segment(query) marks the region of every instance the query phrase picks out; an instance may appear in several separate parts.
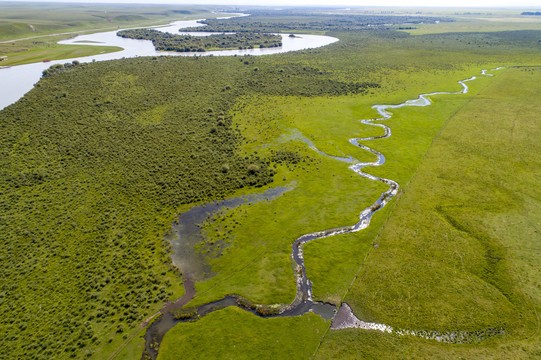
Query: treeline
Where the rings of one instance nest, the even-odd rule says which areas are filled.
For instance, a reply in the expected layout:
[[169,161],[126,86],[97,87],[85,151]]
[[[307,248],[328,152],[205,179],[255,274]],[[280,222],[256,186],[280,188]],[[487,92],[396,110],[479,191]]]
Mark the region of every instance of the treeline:
[[528,15],[533,16],[531,15],[536,16],[541,16],[541,12],[522,12],[521,15]]
[[204,52],[208,50],[225,49],[243,49],[277,47],[281,46],[281,36],[272,34],[260,33],[244,33],[246,32],[231,34],[215,34],[208,36],[179,35],[166,33],[151,29],[120,30],[116,35],[125,38],[151,40],[156,50],[161,51],[192,52]]
[[[303,13],[295,11],[251,11],[251,16],[247,17],[239,17],[227,19],[207,19],[201,22],[208,25],[197,30],[199,31],[216,32],[296,32],[319,31],[355,31],[379,28],[390,28],[398,25],[407,24],[434,23],[437,21],[453,21],[448,18],[417,16],[367,15],[333,15],[317,13]],[[181,31],[189,31],[189,29],[184,29]]]

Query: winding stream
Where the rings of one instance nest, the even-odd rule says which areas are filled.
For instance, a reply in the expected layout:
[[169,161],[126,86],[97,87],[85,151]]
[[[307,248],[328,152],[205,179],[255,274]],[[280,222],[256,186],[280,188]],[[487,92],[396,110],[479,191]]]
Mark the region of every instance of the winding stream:
[[[430,96],[439,95],[458,95],[467,93],[469,89],[466,82],[475,80],[478,76],[474,76],[457,82],[463,87],[459,92],[436,92],[419,95],[417,99],[409,100],[397,105],[374,105],[373,108],[382,116],[378,118],[359,120],[363,124],[380,127],[384,130],[384,135],[364,138],[352,138],[348,141],[354,145],[370,152],[376,156],[376,160],[372,162],[360,162],[351,156],[339,157],[328,155],[321,151],[308,139],[298,132],[294,132],[291,138],[303,141],[312,149],[321,155],[330,157],[336,160],[351,164],[348,168],[359,175],[375,181],[379,181],[389,186],[372,205],[361,211],[357,224],[302,235],[293,242],[291,255],[297,287],[297,292],[294,300],[291,304],[267,306],[254,304],[239,296],[231,295],[217,301],[200,306],[194,310],[195,315],[182,319],[175,319],[170,310],[175,308],[174,304],[169,304],[167,309],[162,310],[163,316],[151,325],[145,334],[146,346],[145,354],[155,359],[161,342],[166,332],[179,322],[186,321],[192,321],[211,312],[230,306],[237,306],[262,317],[289,316],[298,316],[311,311],[320,315],[327,320],[332,319],[331,329],[336,330],[350,328],[355,328],[393,333],[400,336],[409,335],[449,343],[467,343],[473,341],[480,341],[487,338],[503,334],[503,328],[491,328],[474,332],[461,331],[445,332],[418,330],[395,329],[390,326],[383,324],[364,322],[356,317],[347,303],[343,303],[337,311],[334,305],[314,301],[312,293],[312,283],[307,276],[303,253],[304,245],[311,241],[340,234],[355,232],[367,228],[374,213],[384,207],[398,192],[399,187],[398,183],[392,180],[375,176],[361,171],[366,167],[379,166],[385,163],[385,158],[383,154],[360,143],[364,141],[383,139],[391,136],[391,129],[387,126],[377,122],[387,120],[393,116],[390,110],[408,106],[427,106],[431,104]],[[186,294],[176,302],[180,304],[187,304],[195,294],[192,281],[187,281]],[[482,70],[480,75],[491,76],[486,70]],[[502,67],[491,70],[498,70]]]

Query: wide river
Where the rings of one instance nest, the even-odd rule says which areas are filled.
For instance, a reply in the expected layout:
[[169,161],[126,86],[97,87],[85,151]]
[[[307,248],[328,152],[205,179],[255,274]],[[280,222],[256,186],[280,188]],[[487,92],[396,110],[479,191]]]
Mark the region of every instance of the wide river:
[[[336,42],[337,38],[327,36],[298,34],[294,37],[289,37],[289,34],[282,34],[282,46],[273,48],[258,48],[242,50],[232,50],[210,51],[204,53],[176,52],[170,52],[156,51],[151,41],[147,40],[124,39],[115,35],[119,30],[77,36],[73,38],[58,42],[62,44],[97,45],[106,46],[117,46],[123,48],[122,51],[85,57],[61,60],[0,68],[0,110],[15,102],[27,93],[41,77],[43,71],[52,65],[71,62],[77,59],[80,63],[146,56],[158,56],[162,55],[179,56],[205,56],[262,55],[267,55],[320,47]],[[212,34],[201,32],[179,33],[178,29],[183,28],[204,26],[196,20],[190,21],[177,21],[165,26],[153,27],[158,30],[175,34],[186,34],[206,36]]]

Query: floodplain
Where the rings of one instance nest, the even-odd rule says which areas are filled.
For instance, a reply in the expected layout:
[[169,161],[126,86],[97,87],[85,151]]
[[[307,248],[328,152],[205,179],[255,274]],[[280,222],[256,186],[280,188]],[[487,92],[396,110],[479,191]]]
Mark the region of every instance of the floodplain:
[[[373,105],[404,103],[424,93],[461,91],[458,81],[477,76],[467,83],[468,93],[431,95],[431,105],[392,109],[393,117],[379,122],[391,128],[391,137],[361,142],[385,155],[386,163],[363,171],[398,182],[399,194],[373,216],[368,229],[321,238],[306,244],[303,253],[307,277],[311,280],[314,300],[338,306],[347,302],[358,319],[412,332],[407,335],[360,329],[331,330],[331,322],[311,312],[295,317],[259,317],[236,305],[176,324],[153,349],[160,358],[288,358],[534,358],[540,355],[541,276],[538,267],[541,220],[539,184],[539,112],[541,31],[523,24],[487,33],[482,22],[473,30],[449,33],[436,29],[465,25],[447,11],[423,16],[434,17],[434,24],[410,24],[393,15],[396,25],[382,26],[391,20],[373,17],[374,26],[361,28],[372,16],[293,12],[255,12],[251,17],[223,20],[225,26],[259,23],[281,32],[309,15],[313,30],[341,40],[326,47],[261,57],[138,58],[83,64],[44,77],[30,93],[0,112],[1,139],[2,272],[2,346],[11,357],[131,359],[149,355],[144,336],[148,324],[160,320],[159,309],[184,296],[182,268],[172,267],[166,235],[180,215],[195,205],[283,186],[292,188],[279,197],[220,210],[199,225],[204,238],[195,248],[211,266],[213,276],[195,282],[195,291],[184,307],[186,311],[233,294],[270,309],[287,307],[297,297],[296,278],[291,256],[293,242],[302,235],[353,224],[389,186],[358,175],[334,157],[352,157],[361,162],[374,161],[374,154],[350,144],[349,139],[383,135],[383,129],[359,122],[380,117]],[[422,332],[489,332],[497,335],[456,343],[436,342],[415,335]],[[329,30],[322,25],[334,17],[338,25]]]

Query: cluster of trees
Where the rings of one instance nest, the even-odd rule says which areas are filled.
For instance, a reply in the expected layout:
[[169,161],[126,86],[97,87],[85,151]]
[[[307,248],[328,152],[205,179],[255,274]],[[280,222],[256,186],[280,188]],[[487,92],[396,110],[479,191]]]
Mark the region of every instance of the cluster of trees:
[[228,19],[208,19],[201,21],[208,25],[197,31],[218,32],[280,32],[333,31],[353,31],[380,28],[389,28],[397,25],[408,24],[431,23],[438,21],[451,21],[450,19],[438,17],[414,16],[374,15],[334,15],[318,13],[309,13],[292,10],[290,11],[257,11],[251,12],[251,16],[247,17],[239,17]]
[[68,70],[72,69],[81,65],[78,60],[74,60],[74,61],[70,63],[60,64],[56,64],[47,69],[43,71],[42,75],[45,77],[60,72],[68,71]]
[[181,284],[170,264],[163,238],[180,206],[226,196],[236,189],[248,186],[261,186],[273,181],[274,163],[298,163],[299,156],[290,152],[277,152],[267,159],[238,151],[243,137],[232,124],[231,110],[239,99],[258,94],[307,95],[347,94],[369,85],[354,81],[339,81],[329,72],[314,66],[272,58],[246,56],[222,58],[202,57],[169,57],[141,58],[85,64],[56,65],[48,69],[36,88],[15,104],[4,109],[0,118],[0,228],[2,249],[0,275],[6,281],[1,284],[0,295],[1,327],[5,336],[5,348],[13,357],[36,358],[93,356],[110,341],[118,342],[147,315],[161,306]]
[[177,35],[150,29],[136,29],[132,30],[127,30],[119,31],[116,35],[125,38],[151,40],[156,50],[163,51],[190,52],[204,52],[208,50],[225,49],[248,49],[256,47],[262,48],[275,47],[281,46],[281,36],[273,34],[258,33],[215,34],[208,36]]

